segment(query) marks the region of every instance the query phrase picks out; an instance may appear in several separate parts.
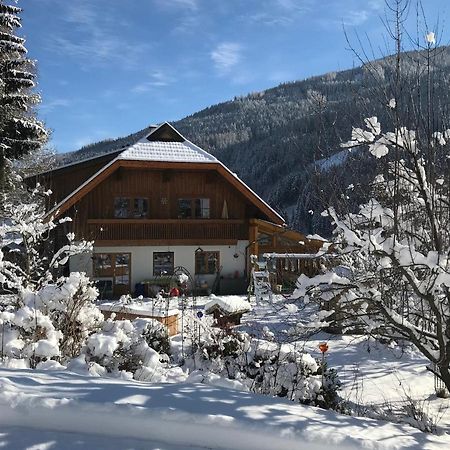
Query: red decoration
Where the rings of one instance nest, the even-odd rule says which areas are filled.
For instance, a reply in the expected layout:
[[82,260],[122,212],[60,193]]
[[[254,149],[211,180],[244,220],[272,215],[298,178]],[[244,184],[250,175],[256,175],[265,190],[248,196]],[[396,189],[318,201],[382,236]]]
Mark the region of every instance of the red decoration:
[[179,289],[175,287],[173,288],[171,288],[169,293],[170,297],[178,297],[179,295]]
[[320,350],[323,354],[327,352],[329,348],[328,344],[324,342],[319,344],[319,348]]

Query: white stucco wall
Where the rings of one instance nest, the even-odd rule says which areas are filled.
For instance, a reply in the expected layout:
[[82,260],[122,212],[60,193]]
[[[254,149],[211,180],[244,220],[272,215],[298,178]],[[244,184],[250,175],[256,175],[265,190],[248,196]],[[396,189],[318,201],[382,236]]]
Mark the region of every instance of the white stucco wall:
[[[198,246],[154,246],[150,247],[142,246],[122,246],[106,247],[94,246],[94,253],[131,253],[131,288],[133,292],[136,283],[153,278],[153,252],[174,252],[174,266],[184,266],[195,277],[195,251],[200,247]],[[239,276],[243,276],[245,269],[246,248],[250,242],[246,240],[238,241],[237,245],[201,245],[201,249],[205,251],[220,251],[220,264],[222,268],[221,276],[228,277],[234,277],[236,272],[239,272]],[[73,256],[70,261],[70,271],[85,271],[89,276],[92,276],[92,254]],[[216,275],[198,275],[199,280],[205,280],[210,286]]]

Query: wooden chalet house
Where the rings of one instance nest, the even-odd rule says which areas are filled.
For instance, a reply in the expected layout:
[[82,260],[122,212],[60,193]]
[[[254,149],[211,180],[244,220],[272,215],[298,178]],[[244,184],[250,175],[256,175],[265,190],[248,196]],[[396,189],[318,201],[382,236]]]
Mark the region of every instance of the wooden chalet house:
[[70,271],[82,271],[96,279],[104,297],[117,297],[126,293],[141,294],[142,285],[155,283],[173,273],[174,267],[183,266],[194,276],[198,286],[206,290],[215,286],[218,293],[232,293],[245,292],[249,268],[249,256],[275,250],[314,252],[317,246],[299,245],[298,241],[305,238],[299,233],[285,237],[284,219],[223,164],[213,156],[186,139],[168,123],[163,123],[133,145],[110,153],[57,168],[33,177],[32,182],[39,182],[53,192],[48,207],[48,217],[71,217],[73,221],[64,223],[64,234],[72,230],[79,239],[94,240],[94,253],[71,258]]

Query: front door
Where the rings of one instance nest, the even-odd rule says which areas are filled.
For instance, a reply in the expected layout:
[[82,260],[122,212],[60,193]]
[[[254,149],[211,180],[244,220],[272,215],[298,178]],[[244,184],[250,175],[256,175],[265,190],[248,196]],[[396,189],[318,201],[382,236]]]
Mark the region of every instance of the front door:
[[131,253],[95,253],[93,260],[93,274],[100,292],[100,298],[107,299],[111,297],[116,298],[126,294],[131,293],[130,279],[131,267]]

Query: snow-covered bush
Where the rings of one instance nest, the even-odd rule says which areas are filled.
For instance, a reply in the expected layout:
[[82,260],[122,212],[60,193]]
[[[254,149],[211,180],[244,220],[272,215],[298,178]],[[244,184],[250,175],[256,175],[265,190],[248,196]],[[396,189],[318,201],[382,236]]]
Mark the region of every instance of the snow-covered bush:
[[226,332],[222,330],[211,329],[206,340],[202,341],[196,354],[195,366],[230,379],[239,381],[247,390],[267,395],[285,397],[297,402],[330,408],[336,408],[338,401],[337,393],[340,384],[335,371],[324,367],[309,354],[304,352],[289,344],[280,344],[260,339],[251,338],[247,333],[239,332]]
[[99,310],[93,303],[97,296],[97,291],[85,274],[73,273],[68,277],[62,277],[54,284],[48,284],[37,290],[22,289],[18,295],[0,296],[0,332],[1,344],[0,353],[1,357],[24,359],[29,367],[35,367],[39,362],[55,358],[61,361],[65,361],[79,354],[87,336],[97,328],[103,320],[103,316]]
[[91,333],[99,328],[104,319],[102,313],[94,303],[98,296],[98,292],[89,279],[84,273],[72,272],[69,276],[61,279],[59,284],[46,286],[41,289],[38,294],[38,298],[41,299],[41,308],[50,315],[56,328],[62,332],[63,336],[60,343],[61,356],[65,360],[79,355],[85,343],[87,338]]
[[167,343],[163,343],[166,333],[162,324],[155,320],[142,318],[133,321],[125,320],[108,320],[104,322],[101,330],[88,337],[85,351],[87,362],[97,364],[105,368],[108,373],[117,374],[121,372],[130,373],[135,379],[143,381],[162,381],[168,357],[166,353],[160,353],[150,345],[158,346],[160,351],[167,348]]
[[142,331],[142,335],[149,347],[161,354],[170,355],[171,353],[170,339],[167,327],[163,325],[163,324],[156,320],[152,320],[151,323],[147,322],[146,328]]

